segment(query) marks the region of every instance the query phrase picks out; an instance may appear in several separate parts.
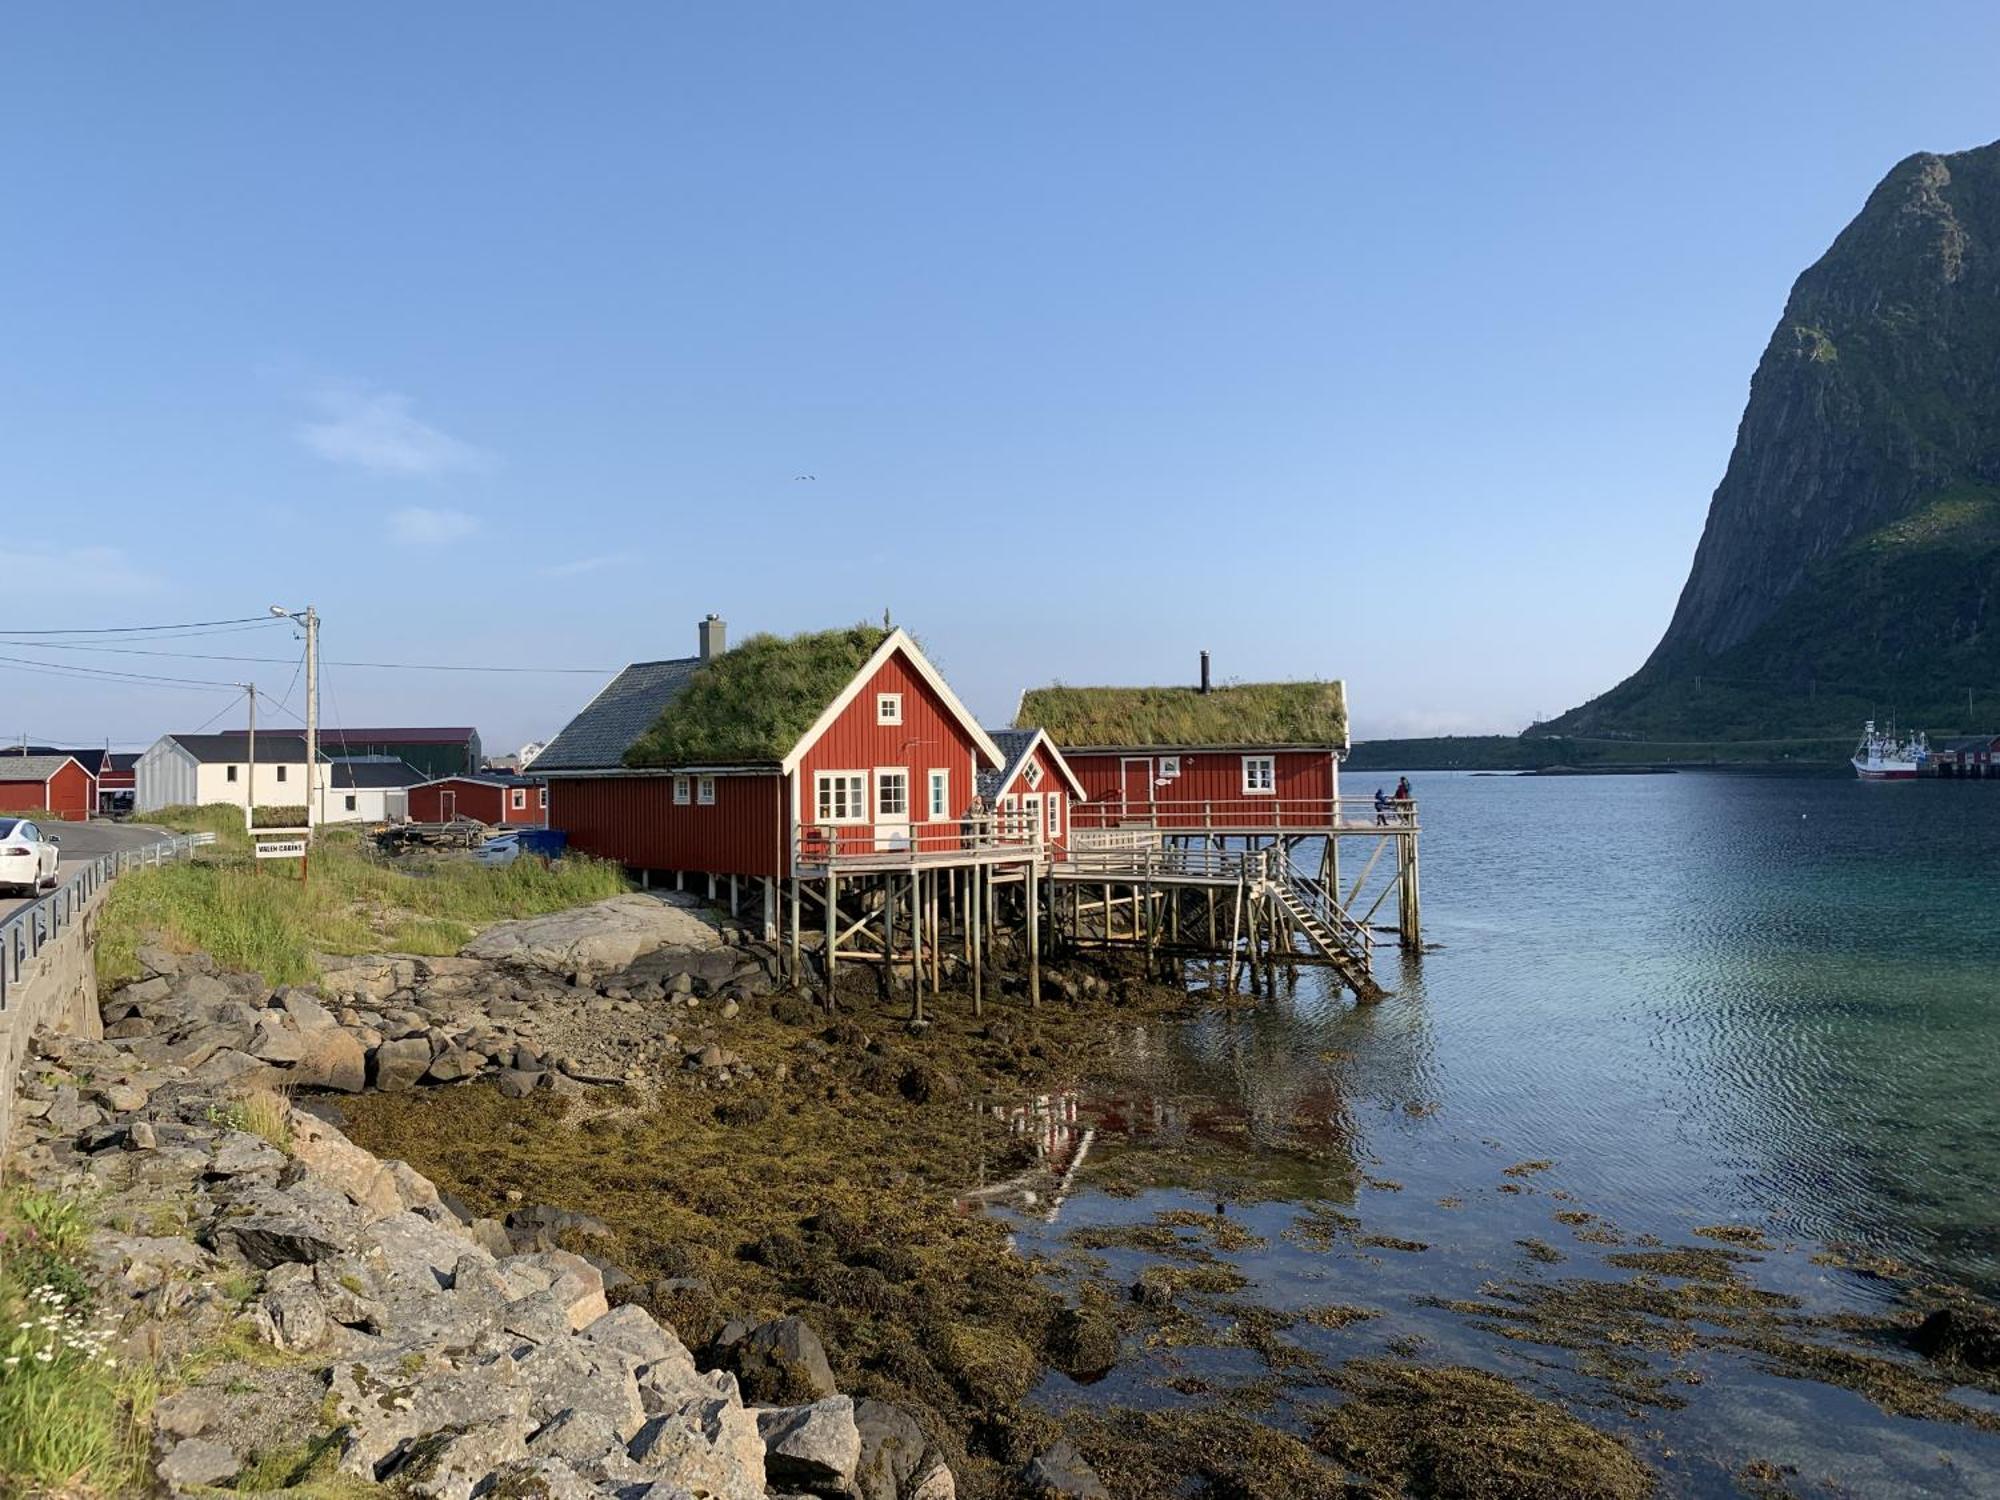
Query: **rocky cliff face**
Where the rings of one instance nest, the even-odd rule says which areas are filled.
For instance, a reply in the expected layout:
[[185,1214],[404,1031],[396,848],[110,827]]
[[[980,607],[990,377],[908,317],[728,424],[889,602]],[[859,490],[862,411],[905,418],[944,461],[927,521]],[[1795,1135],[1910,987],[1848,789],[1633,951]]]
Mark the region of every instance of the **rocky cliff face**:
[[1952,155],[1919,154],[1895,166],[1823,257],[1800,277],[1752,379],[1750,398],[1679,605],[1658,647],[1635,678],[1551,726],[1568,731],[1652,732],[1695,717],[1686,685],[1698,675],[1824,706],[1781,716],[1795,730],[1868,699],[1917,708],[1934,696],[1954,694],[1962,714],[1967,666],[1986,667],[1985,600],[1993,573],[1994,502],[2000,499],[2000,143]]

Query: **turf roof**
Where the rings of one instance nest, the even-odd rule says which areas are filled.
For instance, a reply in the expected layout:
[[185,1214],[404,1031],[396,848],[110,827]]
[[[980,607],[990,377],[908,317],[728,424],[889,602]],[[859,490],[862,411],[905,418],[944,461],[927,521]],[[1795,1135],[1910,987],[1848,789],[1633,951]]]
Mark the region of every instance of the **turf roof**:
[[629,767],[777,763],[787,754],[890,634],[877,626],[859,625],[845,629],[780,637],[769,634],[754,635],[693,671],[685,686],[650,727],[624,754]]
[[1344,682],[1338,681],[1225,685],[1204,693],[1193,687],[1045,687],[1024,693],[1016,724],[1044,728],[1061,747],[1217,747],[1282,745],[1346,747],[1348,735]]

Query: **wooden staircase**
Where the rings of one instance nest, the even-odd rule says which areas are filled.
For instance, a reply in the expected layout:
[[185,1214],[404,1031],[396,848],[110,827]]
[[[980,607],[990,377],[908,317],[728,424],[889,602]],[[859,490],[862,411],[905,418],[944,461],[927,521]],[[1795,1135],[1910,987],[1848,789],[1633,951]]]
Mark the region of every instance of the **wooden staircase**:
[[1323,959],[1340,974],[1343,981],[1362,1000],[1382,999],[1384,992],[1372,976],[1372,935],[1334,902],[1317,883],[1286,871],[1276,872],[1267,887],[1272,898]]

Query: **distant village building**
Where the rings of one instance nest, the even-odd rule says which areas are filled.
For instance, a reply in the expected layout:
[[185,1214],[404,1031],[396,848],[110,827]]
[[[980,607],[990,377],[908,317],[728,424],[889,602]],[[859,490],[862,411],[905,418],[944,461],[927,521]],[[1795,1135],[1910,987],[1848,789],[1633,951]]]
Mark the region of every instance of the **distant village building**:
[[400,822],[406,820],[411,789],[422,781],[422,773],[397,758],[387,755],[329,760],[324,769],[326,793],[316,822]]
[[409,800],[409,818],[418,823],[445,823],[464,817],[495,827],[543,826],[547,821],[548,787],[539,778],[484,773],[431,780],[411,789]]
[[1949,739],[1932,746],[1929,768],[1933,775],[1950,778],[1987,779],[2000,776],[2000,735],[1977,735]]
[[14,750],[0,756],[0,814],[28,814],[67,821],[83,821],[95,810],[94,780],[79,761],[68,753],[24,754]]
[[249,765],[244,733],[165,735],[140,756],[135,767],[134,810],[143,813],[170,806],[216,804],[246,805],[253,796],[257,807],[305,807],[316,793],[313,822],[324,823],[396,820],[404,814],[407,789],[425,779],[419,771],[391,755],[335,759],[322,750],[316,776],[307,777],[303,734],[261,731],[256,737],[256,766]]
[[101,778],[112,757],[109,751],[103,747],[81,748],[23,744],[6,746],[0,753],[0,781],[6,781],[7,757],[73,758],[78,764],[88,779],[86,807],[93,814],[102,810],[102,795]]
[[514,760],[519,769],[527,770],[546,747],[545,743],[540,741],[531,741],[519,748]]
[[[321,727],[318,732],[320,749],[332,759],[388,756],[406,762],[428,778],[479,771],[483,763],[478,731],[469,727]],[[230,737],[241,739],[247,731],[239,729],[226,732]]]

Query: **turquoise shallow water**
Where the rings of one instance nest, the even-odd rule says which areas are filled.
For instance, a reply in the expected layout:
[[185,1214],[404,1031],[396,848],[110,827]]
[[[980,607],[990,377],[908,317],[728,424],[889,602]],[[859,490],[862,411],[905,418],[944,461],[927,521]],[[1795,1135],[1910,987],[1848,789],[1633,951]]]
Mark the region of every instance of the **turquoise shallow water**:
[[[1681,1494],[1738,1494],[1730,1476],[1752,1458],[1797,1465],[1802,1494],[2000,1495],[2000,1441],[1960,1424],[1891,1417],[1853,1393],[1772,1374],[1753,1359],[1715,1355],[1664,1408],[1623,1405],[1542,1348],[1526,1350],[1436,1303],[1563,1277],[1609,1276],[1607,1246],[1580,1239],[1555,1215],[1585,1210],[1623,1239],[1699,1245],[1695,1227],[1728,1222],[1764,1227],[1776,1247],[1751,1265],[1755,1281],[1823,1313],[1883,1313],[1891,1288],[1814,1260],[1829,1243],[1881,1254],[1991,1295],[2000,1281],[2000,786],[1691,774],[1626,778],[1413,777],[1423,810],[1426,954],[1385,962],[1393,997],[1365,1010],[1327,991],[1313,972],[1275,1001],[1201,1010],[1187,1024],[1132,1035],[1118,1093],[1054,1100],[1054,1112],[1090,1129],[1098,1166],[1123,1148],[1199,1136],[1205,1118],[1229,1118],[1278,1147],[1316,1120],[1348,1142],[1370,1184],[1329,1168],[1324,1181],[1235,1211],[1262,1244],[1230,1256],[1259,1302],[1291,1312],[1331,1300],[1368,1306],[1380,1316],[1337,1332],[1302,1327],[1289,1336],[1331,1359],[1373,1351],[1492,1368],[1571,1400],[1632,1439]],[[1157,1189],[1123,1197],[1099,1191],[1088,1160],[1052,1213],[1046,1198],[1016,1216],[1022,1246],[1082,1265],[1067,1241],[1079,1228],[1148,1221],[1164,1208],[1212,1208],[1211,1195]],[[1171,1405],[1173,1376],[1236,1374],[1244,1351],[1149,1351],[1087,1388],[1051,1376],[1046,1400]],[[1352,1209],[1366,1230],[1426,1245],[1422,1251],[1300,1246],[1294,1200],[1317,1196]],[[1559,1247],[1559,1265],[1528,1261],[1517,1242],[1531,1238]],[[1108,1253],[1111,1275],[1134,1274],[1145,1257]],[[1503,1169],[1529,1159],[1553,1164],[1523,1177]]]

